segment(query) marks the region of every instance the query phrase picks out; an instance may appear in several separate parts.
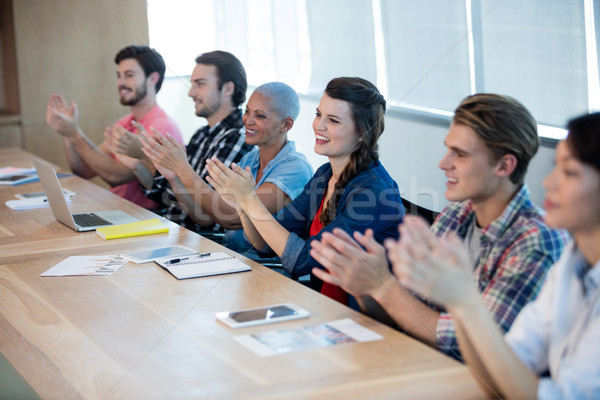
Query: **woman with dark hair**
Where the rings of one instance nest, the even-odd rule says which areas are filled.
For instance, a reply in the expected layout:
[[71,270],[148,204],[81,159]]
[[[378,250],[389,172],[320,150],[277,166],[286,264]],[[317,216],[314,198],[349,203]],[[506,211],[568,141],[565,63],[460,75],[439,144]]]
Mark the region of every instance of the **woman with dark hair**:
[[467,256],[454,238],[443,242],[434,238],[422,221],[405,221],[401,229],[401,240],[385,242],[396,275],[401,284],[423,296],[444,305],[454,318],[461,353],[483,388],[496,398],[579,399],[600,399],[600,348],[598,342],[600,332],[600,112],[571,120],[567,127],[569,132],[566,140],[559,143],[556,150],[555,166],[543,182],[547,191],[544,203],[546,224],[568,230],[573,239],[550,271],[537,299],[525,306],[504,338],[478,293],[465,260]]
[[[320,167],[299,196],[274,218],[259,201],[254,190],[254,184],[251,173],[234,164],[230,170],[217,160],[207,160],[207,168],[210,174],[209,181],[221,196],[236,207],[241,217],[245,235],[256,249],[265,250],[267,246],[280,257],[285,270],[294,277],[310,274],[313,267],[322,267],[309,254],[311,240],[320,239],[323,232],[339,228],[351,234],[355,231],[363,232],[370,228],[378,241],[398,236],[397,227],[404,214],[398,187],[378,160],[377,142],[384,129],[385,100],[373,84],[363,79],[344,77],[334,79],[328,84],[317,108],[313,126],[315,137],[315,152],[328,157],[329,162]],[[311,280],[314,288],[343,303],[358,308],[355,300],[338,287],[322,283],[311,275]]]

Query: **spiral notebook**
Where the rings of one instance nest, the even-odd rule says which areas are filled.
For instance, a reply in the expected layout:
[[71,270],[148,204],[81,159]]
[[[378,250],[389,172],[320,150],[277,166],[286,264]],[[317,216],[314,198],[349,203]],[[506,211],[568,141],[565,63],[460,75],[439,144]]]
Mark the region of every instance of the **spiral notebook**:
[[216,252],[214,253],[206,253],[192,256],[189,258],[184,258],[168,259],[164,258],[155,260],[156,263],[168,271],[178,279],[185,279],[208,276],[234,273],[239,272],[250,271],[251,267],[235,257],[224,252]]

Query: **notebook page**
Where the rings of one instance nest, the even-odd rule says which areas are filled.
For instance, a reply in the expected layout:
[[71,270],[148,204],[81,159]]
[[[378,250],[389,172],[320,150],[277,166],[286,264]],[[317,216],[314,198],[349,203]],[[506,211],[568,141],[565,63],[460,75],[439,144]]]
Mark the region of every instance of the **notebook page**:
[[225,274],[247,271],[251,271],[251,267],[235,257],[223,252],[216,252],[204,257],[196,256],[184,261],[172,264],[165,260],[156,260],[157,263],[166,269],[172,274],[179,279],[185,279],[197,277]]

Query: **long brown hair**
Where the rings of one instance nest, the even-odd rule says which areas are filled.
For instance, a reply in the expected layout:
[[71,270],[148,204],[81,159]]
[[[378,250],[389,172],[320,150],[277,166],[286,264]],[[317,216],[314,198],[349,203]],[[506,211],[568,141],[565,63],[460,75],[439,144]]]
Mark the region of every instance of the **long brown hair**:
[[384,115],[387,103],[374,84],[364,79],[356,77],[340,77],[330,81],[324,91],[329,97],[347,102],[352,112],[352,117],[357,131],[358,141],[358,147],[350,156],[349,162],[345,167],[335,185],[334,191],[319,217],[324,226],[328,225],[334,218],[340,197],[347,183],[363,171],[374,161],[378,160],[377,142],[384,130]]

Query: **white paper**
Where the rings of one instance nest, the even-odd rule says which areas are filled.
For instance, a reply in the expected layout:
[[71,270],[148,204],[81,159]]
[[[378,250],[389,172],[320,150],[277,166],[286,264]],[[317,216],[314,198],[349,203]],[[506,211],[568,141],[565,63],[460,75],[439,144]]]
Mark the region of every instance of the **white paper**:
[[285,353],[335,345],[351,343],[365,342],[384,339],[381,335],[358,324],[349,318],[347,318],[319,325],[285,330],[274,330],[262,332],[256,334],[235,336],[233,339],[254,353],[262,357],[272,356]]
[[173,263],[169,262],[170,257],[161,259],[155,259],[156,263],[167,270],[178,279],[184,279],[249,271],[251,267],[235,257],[223,252],[216,252],[214,253],[205,253],[189,257],[181,258],[182,262]]
[[4,168],[0,168],[0,178],[4,178],[9,177],[16,175],[27,174],[34,174],[36,173],[36,169],[34,167],[28,168],[6,167],[2,167]]
[[40,275],[41,276],[68,276],[91,275],[110,275],[128,262],[128,261],[117,255],[99,255],[97,256],[71,256],[62,261]]
[[[49,207],[49,203],[45,197],[38,197],[34,198],[19,200],[9,200],[4,203],[9,207],[14,210],[24,210],[41,208],[45,208]],[[70,197],[66,196],[65,197],[67,204],[72,204]]]

